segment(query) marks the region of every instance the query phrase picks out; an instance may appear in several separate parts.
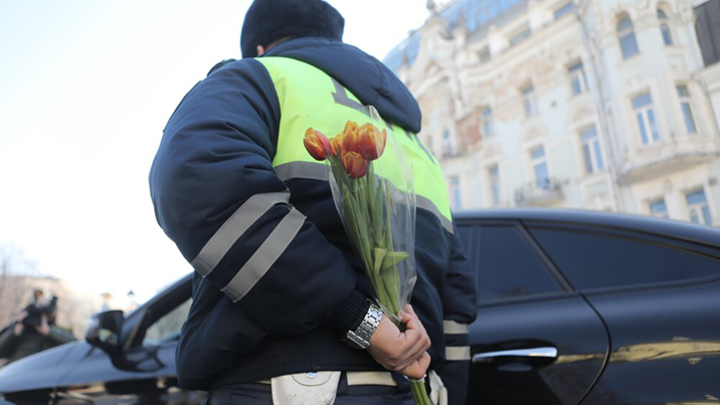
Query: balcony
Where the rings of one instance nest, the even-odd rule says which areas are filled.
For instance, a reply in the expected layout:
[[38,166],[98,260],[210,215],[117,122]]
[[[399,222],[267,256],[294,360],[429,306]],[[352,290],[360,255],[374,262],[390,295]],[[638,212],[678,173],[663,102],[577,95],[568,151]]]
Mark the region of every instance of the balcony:
[[686,137],[674,138],[668,142],[662,142],[649,146],[641,148],[625,156],[622,162],[619,177],[620,184],[628,184],[645,181],[661,176],[686,169],[695,165],[710,162],[717,158],[719,154],[714,140],[710,137]]
[[560,202],[564,199],[563,188],[563,183],[555,179],[550,179],[545,182],[545,184],[539,185],[533,182],[525,185],[515,190],[515,201],[518,206],[549,206]]

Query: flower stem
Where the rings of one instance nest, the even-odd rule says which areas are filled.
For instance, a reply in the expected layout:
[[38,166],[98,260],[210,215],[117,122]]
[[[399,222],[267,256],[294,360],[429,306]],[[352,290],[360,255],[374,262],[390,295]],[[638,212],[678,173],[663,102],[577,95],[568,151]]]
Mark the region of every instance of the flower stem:
[[411,390],[416,404],[419,405],[432,405],[426,390],[424,379],[417,381],[410,381]]

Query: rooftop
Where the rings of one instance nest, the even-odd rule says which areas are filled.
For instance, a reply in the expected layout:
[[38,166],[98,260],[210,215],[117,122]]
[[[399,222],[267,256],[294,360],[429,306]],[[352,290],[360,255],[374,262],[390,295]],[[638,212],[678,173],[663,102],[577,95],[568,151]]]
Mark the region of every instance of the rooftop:
[[[527,7],[528,0],[454,0],[447,4],[438,12],[438,16],[445,24],[448,33],[455,31],[458,27],[462,27],[466,30],[470,41],[482,39],[487,35],[487,30],[491,25],[502,26],[525,11]],[[419,30],[415,30],[402,42],[390,51],[383,61],[389,68],[396,72],[405,65],[412,66],[418,54],[421,37]]]

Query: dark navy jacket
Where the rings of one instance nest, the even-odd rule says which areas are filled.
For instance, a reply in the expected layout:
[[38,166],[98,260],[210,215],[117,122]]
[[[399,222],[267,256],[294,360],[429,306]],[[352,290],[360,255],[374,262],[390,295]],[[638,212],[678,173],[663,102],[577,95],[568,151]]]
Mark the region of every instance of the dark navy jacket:
[[[179,382],[185,388],[204,389],[234,383],[260,380],[284,374],[324,370],[377,370],[382,368],[364,351],[354,350],[337,338],[359,324],[367,308],[366,298],[371,290],[359,260],[352,251],[336,211],[327,180],[296,178],[283,182],[272,167],[281,112],[272,80],[264,66],[253,58],[220,63],[186,95],[167,124],[150,175],[151,194],[159,224],[195,269],[192,307],[182,331],[177,353]],[[470,324],[476,316],[475,286],[457,238],[434,213],[418,208],[416,230],[416,256],[418,279],[411,302],[432,340],[433,368],[438,370],[456,399],[463,398],[469,363],[465,357],[460,361],[446,361],[446,346],[467,347],[468,335],[461,333],[444,334],[443,322]],[[325,38],[295,38],[276,47],[267,53],[300,60],[320,68],[357,96],[363,104],[375,106],[383,117],[413,133],[420,132],[421,115],[416,101],[397,77],[376,59],[351,46]],[[272,232],[296,209],[307,218],[273,264],[242,297],[222,293],[258,250],[262,252],[264,241],[279,237]],[[197,257],[216,234],[229,234],[234,213],[247,212],[255,195],[261,197],[289,191],[289,201],[273,201],[237,238],[225,243],[227,250],[217,263],[198,265]]]

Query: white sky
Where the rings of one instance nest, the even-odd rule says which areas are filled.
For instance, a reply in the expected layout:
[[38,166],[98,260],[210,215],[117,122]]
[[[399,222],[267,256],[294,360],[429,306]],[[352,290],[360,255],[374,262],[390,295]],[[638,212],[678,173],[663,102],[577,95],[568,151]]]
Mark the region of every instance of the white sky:
[[[156,223],[149,194],[147,176],[165,124],[184,94],[220,59],[240,58],[239,33],[249,0],[162,1],[118,0],[8,0],[0,3],[0,245],[10,244],[23,250],[25,257],[37,263],[38,272],[69,280],[78,290],[95,294],[108,291],[117,296],[134,290],[140,302],[192,269]],[[345,42],[355,45],[380,59],[410,31],[420,26],[427,16],[424,0],[330,0],[346,19]]]

